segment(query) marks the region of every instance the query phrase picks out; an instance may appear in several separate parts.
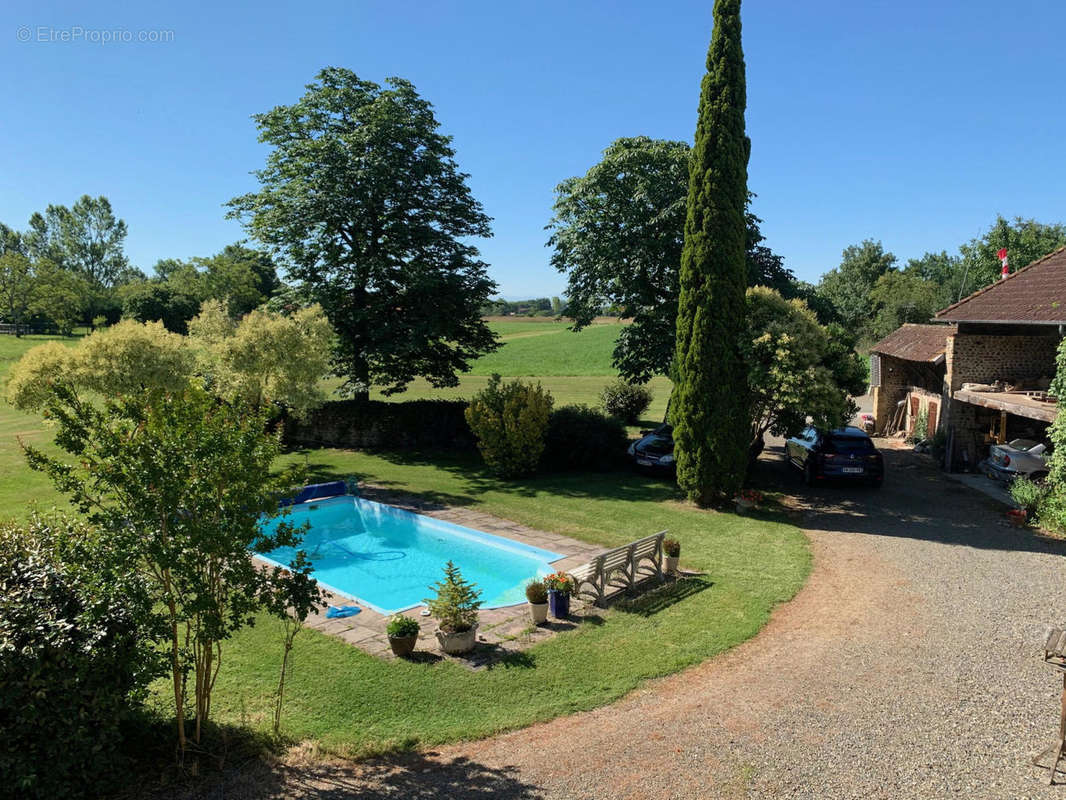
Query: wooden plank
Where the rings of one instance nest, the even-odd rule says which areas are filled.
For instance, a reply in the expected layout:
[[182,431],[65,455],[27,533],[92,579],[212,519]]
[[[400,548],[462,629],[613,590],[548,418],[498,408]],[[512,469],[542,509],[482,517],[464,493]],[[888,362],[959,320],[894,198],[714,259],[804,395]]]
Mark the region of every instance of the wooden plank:
[[1010,413],[1028,418],[1049,422],[1054,422],[1057,412],[1057,406],[1006,393],[997,393],[977,392],[959,389],[954,392],[953,397],[958,401],[991,409]]

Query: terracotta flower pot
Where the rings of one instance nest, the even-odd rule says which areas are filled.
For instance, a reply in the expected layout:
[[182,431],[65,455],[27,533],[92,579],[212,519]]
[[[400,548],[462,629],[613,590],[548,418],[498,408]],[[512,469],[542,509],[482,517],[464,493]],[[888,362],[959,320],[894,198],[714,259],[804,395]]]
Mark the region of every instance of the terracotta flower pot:
[[549,604],[547,602],[543,603],[527,603],[533,624],[538,625],[542,624],[546,621],[549,608]]
[[673,574],[678,570],[679,556],[664,556],[664,563],[663,568],[666,573]]
[[1027,511],[1024,509],[1014,509],[1007,512],[1007,515],[1012,524],[1018,527],[1025,527],[1027,524]]
[[438,629],[436,634],[442,653],[453,655],[465,653],[472,651],[476,645],[477,623],[468,630],[456,632],[448,632]]
[[414,651],[417,641],[418,636],[416,634],[411,636],[399,637],[389,636],[388,640],[393,653],[398,657],[405,657],[409,655]]

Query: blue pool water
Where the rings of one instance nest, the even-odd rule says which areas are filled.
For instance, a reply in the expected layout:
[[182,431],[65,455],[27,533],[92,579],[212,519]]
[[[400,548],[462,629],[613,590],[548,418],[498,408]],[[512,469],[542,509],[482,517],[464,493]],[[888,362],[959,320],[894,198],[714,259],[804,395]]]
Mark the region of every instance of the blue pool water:
[[[311,523],[302,546],[313,565],[313,575],[324,587],[355,598],[385,615],[416,606],[433,593],[429,587],[442,578],[444,565],[450,558],[460,569],[464,578],[477,584],[486,608],[523,602],[526,581],[553,571],[548,563],[564,557],[559,554],[364,499],[347,496],[295,506],[285,520],[297,525]],[[285,566],[295,553],[289,548],[279,548],[264,555],[267,560]]]

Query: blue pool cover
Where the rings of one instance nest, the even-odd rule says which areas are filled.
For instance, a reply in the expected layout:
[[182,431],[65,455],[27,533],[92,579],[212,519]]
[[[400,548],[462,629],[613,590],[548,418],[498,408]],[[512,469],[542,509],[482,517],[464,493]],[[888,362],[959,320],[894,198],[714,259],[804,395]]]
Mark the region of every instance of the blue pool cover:
[[285,498],[280,502],[280,506],[286,506],[303,503],[316,499],[333,497],[348,494],[347,486],[344,481],[334,481],[316,484],[311,484],[304,487],[292,498]]
[[[285,520],[296,525],[309,523],[310,527],[301,547],[312,561],[313,575],[323,587],[358,600],[385,615],[417,606],[433,593],[429,586],[442,578],[444,564],[452,559],[467,580],[476,583],[487,608],[523,602],[525,582],[553,571],[549,563],[564,557],[560,554],[357,497],[345,496],[295,506]],[[284,566],[294,555],[292,548],[280,548],[264,555],[266,560]]]

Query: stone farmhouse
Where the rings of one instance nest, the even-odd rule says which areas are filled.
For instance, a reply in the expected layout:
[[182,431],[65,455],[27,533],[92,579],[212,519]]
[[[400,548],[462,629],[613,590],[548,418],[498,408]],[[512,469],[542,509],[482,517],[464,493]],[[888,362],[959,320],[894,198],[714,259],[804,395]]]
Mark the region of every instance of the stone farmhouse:
[[880,433],[913,432],[920,419],[925,419],[929,436],[942,428],[946,436],[945,466],[952,470],[974,465],[987,454],[988,444],[1022,437],[1042,440],[1059,407],[1047,391],[1055,370],[1056,351],[1066,331],[1066,248],[1061,248],[997,282],[938,312],[930,324],[904,325],[871,348],[871,376],[876,430]]

